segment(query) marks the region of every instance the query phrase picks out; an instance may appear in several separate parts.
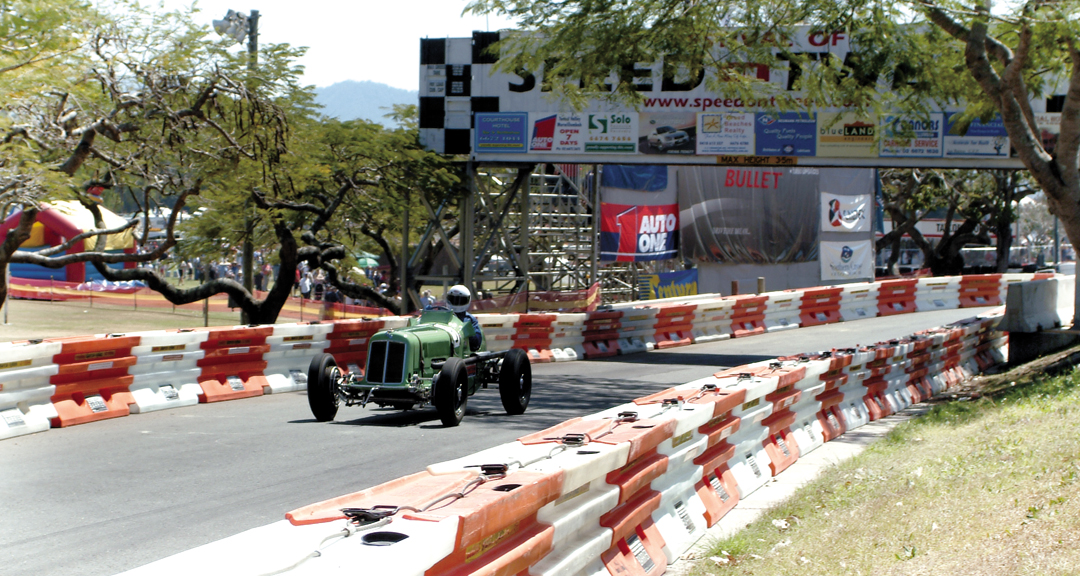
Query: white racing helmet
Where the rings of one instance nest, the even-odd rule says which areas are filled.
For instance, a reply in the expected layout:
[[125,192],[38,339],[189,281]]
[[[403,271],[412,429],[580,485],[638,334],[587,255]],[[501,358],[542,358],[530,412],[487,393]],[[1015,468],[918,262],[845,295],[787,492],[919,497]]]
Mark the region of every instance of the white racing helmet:
[[445,296],[446,303],[450,309],[456,313],[462,313],[468,310],[471,300],[471,292],[465,285],[455,285],[450,287]]

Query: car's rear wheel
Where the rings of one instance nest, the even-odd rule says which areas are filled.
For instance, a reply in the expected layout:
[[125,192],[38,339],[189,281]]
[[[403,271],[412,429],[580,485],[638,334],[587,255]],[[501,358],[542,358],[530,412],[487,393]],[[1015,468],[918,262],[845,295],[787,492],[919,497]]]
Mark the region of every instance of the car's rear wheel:
[[467,368],[463,360],[451,356],[442,367],[435,383],[433,398],[434,404],[441,421],[447,427],[458,426],[464,417],[468,394],[468,377]]
[[531,366],[527,354],[521,349],[511,349],[503,358],[499,376],[499,391],[503,406],[508,414],[517,415],[524,413],[529,403],[531,396]]
[[335,418],[339,405],[339,384],[340,372],[332,355],[328,354],[321,354],[312,359],[308,372],[308,400],[311,411],[316,420],[322,422],[331,421]]

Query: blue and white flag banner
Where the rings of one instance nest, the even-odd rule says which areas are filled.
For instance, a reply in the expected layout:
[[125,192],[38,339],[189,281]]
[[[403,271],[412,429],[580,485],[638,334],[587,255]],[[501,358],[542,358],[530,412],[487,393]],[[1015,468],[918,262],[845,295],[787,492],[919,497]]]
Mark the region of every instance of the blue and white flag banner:
[[821,267],[821,281],[834,280],[874,279],[874,263],[872,242],[868,240],[853,242],[821,242],[819,248]]

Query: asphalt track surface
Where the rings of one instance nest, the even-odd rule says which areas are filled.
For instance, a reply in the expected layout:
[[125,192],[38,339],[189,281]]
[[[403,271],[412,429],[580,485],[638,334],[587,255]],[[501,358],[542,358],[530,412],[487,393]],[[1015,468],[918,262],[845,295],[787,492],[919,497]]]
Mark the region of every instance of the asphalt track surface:
[[600,360],[533,365],[533,397],[527,413],[518,417],[505,415],[496,389],[482,390],[469,399],[466,418],[458,428],[443,428],[433,409],[405,412],[374,408],[342,408],[335,423],[316,423],[309,413],[305,393],[288,393],[142,414],[0,441],[0,571],[6,576],[61,574],[111,575],[278,520],[290,509],[356,491],[424,469],[430,464],[467,455],[578,416],[589,414],[652,392],[709,375],[722,368],[793,354],[878,342],[973,316],[986,309],[966,309],[913,314],[829,325]]

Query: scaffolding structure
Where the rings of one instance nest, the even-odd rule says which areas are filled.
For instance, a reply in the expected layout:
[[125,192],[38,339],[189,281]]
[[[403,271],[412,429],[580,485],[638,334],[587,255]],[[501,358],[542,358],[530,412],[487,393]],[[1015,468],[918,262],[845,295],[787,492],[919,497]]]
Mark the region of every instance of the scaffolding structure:
[[[416,277],[426,284],[444,285],[461,282],[472,287],[474,294],[506,295],[530,291],[560,291],[585,290],[599,281],[602,300],[606,302],[631,300],[635,295],[637,269],[630,263],[599,263],[599,220],[593,216],[599,213],[598,188],[600,166],[561,164],[485,164],[469,163],[466,169],[470,193],[460,202],[458,218],[448,216],[451,206],[434,207],[424,202],[429,224],[421,236],[420,246],[425,246],[438,234],[443,240],[449,264],[437,272]],[[417,251],[408,258],[410,268],[414,269],[420,255]],[[418,295],[411,291],[411,301],[418,303]]]

